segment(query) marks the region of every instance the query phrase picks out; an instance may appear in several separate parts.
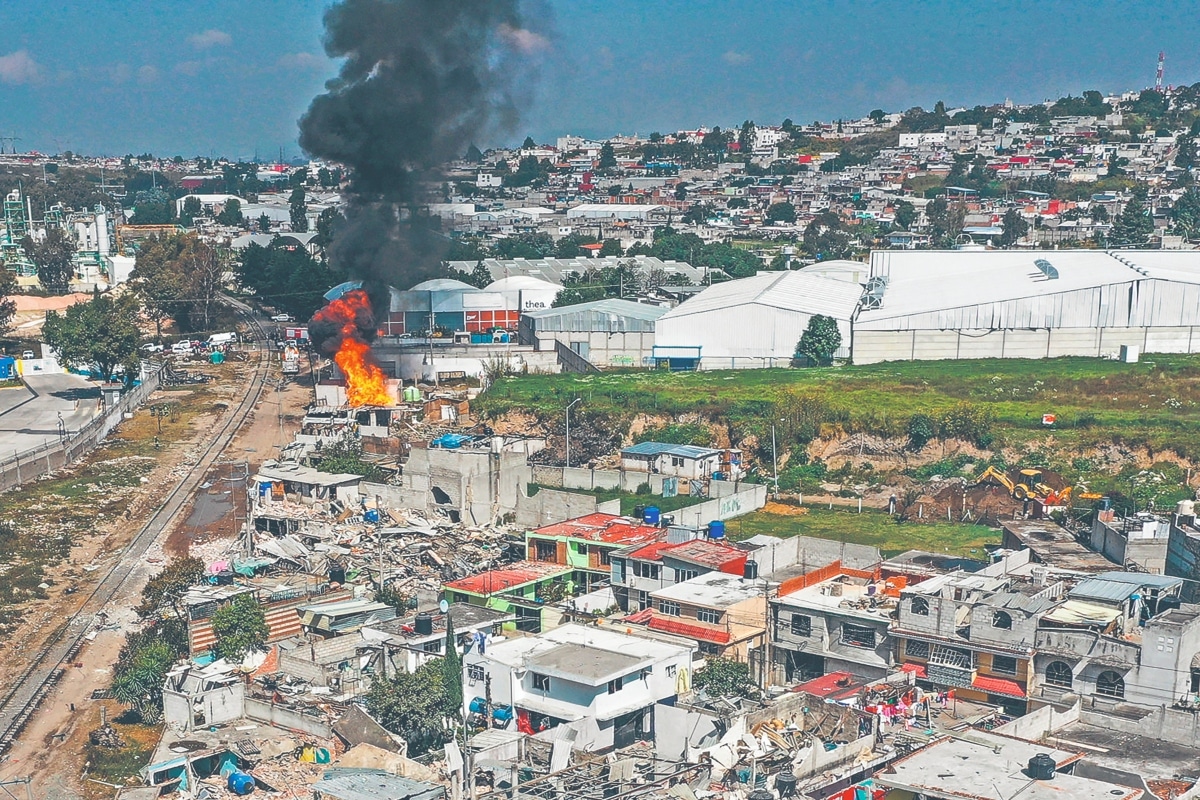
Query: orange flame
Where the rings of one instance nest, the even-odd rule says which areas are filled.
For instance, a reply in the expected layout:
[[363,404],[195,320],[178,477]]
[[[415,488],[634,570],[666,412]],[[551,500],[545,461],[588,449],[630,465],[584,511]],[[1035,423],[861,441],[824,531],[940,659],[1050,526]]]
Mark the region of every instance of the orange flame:
[[346,380],[347,399],[350,406],[356,407],[368,405],[387,406],[395,405],[396,400],[387,390],[385,374],[372,358],[369,344],[361,336],[358,319],[370,319],[371,309],[367,292],[360,290],[353,290],[332,301],[314,315],[314,321],[336,324],[340,328],[341,340],[334,359]]

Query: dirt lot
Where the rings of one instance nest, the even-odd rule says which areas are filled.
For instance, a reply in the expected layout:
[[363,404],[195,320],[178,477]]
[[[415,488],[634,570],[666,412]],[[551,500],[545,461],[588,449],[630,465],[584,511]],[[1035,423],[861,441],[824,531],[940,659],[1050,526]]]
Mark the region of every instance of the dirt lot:
[[[109,612],[109,624],[97,633],[40,708],[0,768],[0,780],[32,775],[40,798],[112,797],[115,789],[86,779],[89,731],[99,726],[99,705],[108,705],[110,719],[121,711],[112,701],[91,700],[92,692],[105,689],[126,634],[139,624],[134,610],[143,584],[169,558],[220,546],[218,540],[233,533],[235,521],[233,496],[245,497],[229,480],[230,464],[217,466],[205,482],[212,485],[179,516],[179,525],[151,549],[123,597],[117,598]],[[125,512],[112,522],[95,526],[93,534],[80,540],[63,563],[51,568],[52,586],[46,599],[26,602],[21,610],[25,621],[0,643],[0,675],[20,673],[26,660],[75,607],[61,589],[76,582],[85,583],[89,574],[100,574],[181,476],[219,414],[240,391],[245,391],[246,364],[233,363],[221,368],[221,383],[157,393],[150,403],[168,402],[177,406],[178,414],[165,420],[159,435],[156,420],[145,410],[123,425],[114,439],[133,451],[149,453],[153,465],[124,500]],[[288,383],[281,391],[269,390],[225,455],[227,461],[248,462],[250,471],[276,454],[277,447],[295,434],[312,392],[311,385]],[[237,477],[246,474],[247,467],[240,463],[231,468]],[[239,517],[244,515],[244,500],[236,503]],[[154,731],[140,726],[142,737]],[[154,436],[159,436],[160,449],[154,449]],[[106,451],[98,451],[92,458],[102,458]],[[194,405],[209,409],[197,414]]]

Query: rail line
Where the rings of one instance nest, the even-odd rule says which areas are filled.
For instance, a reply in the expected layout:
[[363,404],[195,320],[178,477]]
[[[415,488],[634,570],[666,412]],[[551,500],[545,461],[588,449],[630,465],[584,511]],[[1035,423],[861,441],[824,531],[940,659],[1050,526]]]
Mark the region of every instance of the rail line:
[[0,700],[0,754],[7,751],[66,669],[86,643],[86,637],[96,620],[96,615],[111,603],[135,572],[134,568],[143,558],[147,550],[191,498],[209,470],[234,437],[262,395],[269,371],[270,351],[266,332],[250,307],[231,298],[224,299],[249,324],[254,340],[259,346],[259,358],[252,375],[249,390],[204,449],[198,461],[171,491],[127,546],[121,556],[87,596],[77,612],[61,625]]

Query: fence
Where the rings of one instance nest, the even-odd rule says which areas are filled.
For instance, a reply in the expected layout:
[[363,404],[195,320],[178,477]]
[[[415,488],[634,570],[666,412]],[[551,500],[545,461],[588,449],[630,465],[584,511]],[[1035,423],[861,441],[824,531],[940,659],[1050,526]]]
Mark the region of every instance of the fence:
[[49,442],[40,447],[30,449],[0,461],[0,491],[7,491],[65,467],[91,452],[120,422],[126,413],[130,413],[146,401],[153,392],[160,387],[163,365],[153,365],[151,369],[147,369],[140,384],[124,393],[120,401],[77,431],[60,437],[57,441]]

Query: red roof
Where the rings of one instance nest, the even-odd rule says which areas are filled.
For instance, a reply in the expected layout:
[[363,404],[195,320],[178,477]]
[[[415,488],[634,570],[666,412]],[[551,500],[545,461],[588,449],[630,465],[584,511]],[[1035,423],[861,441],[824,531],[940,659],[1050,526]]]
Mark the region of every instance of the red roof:
[[972,687],[984,691],[995,694],[999,694],[1024,699],[1026,695],[1024,689],[1016,682],[1000,678],[977,675],[972,682]]
[[927,678],[927,670],[925,664],[905,663],[901,665],[901,670],[907,672],[915,674],[919,678]]
[[536,529],[530,532],[532,536],[582,539],[613,544],[634,545],[654,541],[665,538],[665,531],[657,527],[643,524],[631,518],[597,512],[574,519]]
[[570,572],[569,568],[553,563],[524,561],[515,563],[503,569],[492,570],[446,583],[444,588],[463,591],[481,595],[488,595],[536,581],[547,577]]
[[646,545],[628,554],[628,558],[650,561],[657,561],[661,556],[662,551],[679,547],[684,543],[673,543],[663,540]]
[[731,639],[729,632],[694,624],[690,624],[674,618],[655,615],[649,622],[649,628],[698,640],[721,644],[728,644]]
[[792,692],[804,692],[818,697],[836,699],[854,694],[864,685],[864,681],[855,677],[852,673],[840,671],[827,674],[818,678],[802,683],[792,688]]
[[747,556],[746,552],[731,545],[698,538],[684,543],[671,549],[669,556],[692,563],[724,571],[727,566],[736,574],[740,575]]

